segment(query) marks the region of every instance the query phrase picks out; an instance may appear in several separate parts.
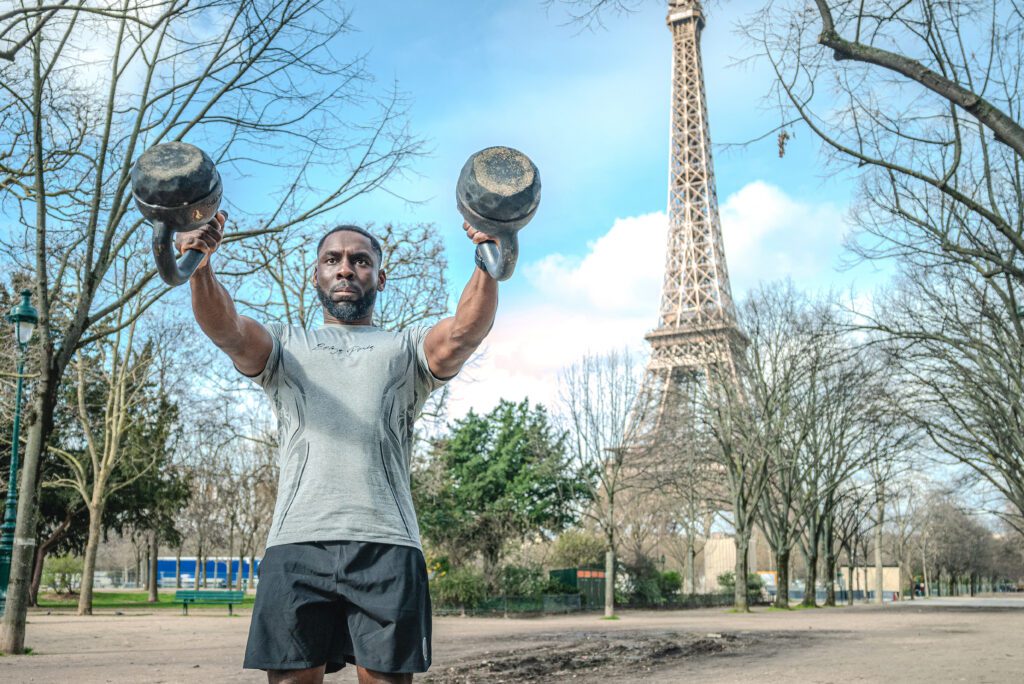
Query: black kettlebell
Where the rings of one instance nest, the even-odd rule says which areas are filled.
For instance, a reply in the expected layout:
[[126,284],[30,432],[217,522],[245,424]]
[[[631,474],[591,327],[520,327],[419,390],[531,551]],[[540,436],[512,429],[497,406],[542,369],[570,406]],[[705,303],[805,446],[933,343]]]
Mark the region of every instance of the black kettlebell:
[[188,250],[180,260],[176,259],[173,234],[197,229],[211,221],[217,213],[222,197],[222,188],[220,176],[211,158],[199,148],[183,142],[168,142],[151,147],[137,160],[131,171],[133,196],[139,210],[153,225],[152,249],[159,274],[168,285],[177,286],[187,281],[203,259],[204,254],[197,250]]
[[494,237],[496,241],[477,245],[476,263],[498,281],[507,280],[513,273],[518,257],[518,231],[532,219],[538,207],[541,193],[541,183],[538,169],[526,155],[512,148],[498,146],[486,148],[470,156],[462,169],[456,188],[456,198],[459,211],[471,226]]

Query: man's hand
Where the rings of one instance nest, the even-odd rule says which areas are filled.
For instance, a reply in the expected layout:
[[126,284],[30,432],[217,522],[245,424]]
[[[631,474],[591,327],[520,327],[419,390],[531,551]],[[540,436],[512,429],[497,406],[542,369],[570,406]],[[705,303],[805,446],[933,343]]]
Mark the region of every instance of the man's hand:
[[180,254],[192,249],[202,252],[206,255],[200,263],[196,270],[208,267],[210,255],[217,250],[223,238],[223,230],[227,215],[223,212],[218,212],[210,222],[196,230],[178,233],[176,237],[176,244]]
[[476,229],[467,222],[464,221],[463,228],[466,232],[467,236],[471,239],[474,244],[480,244],[486,242],[494,242],[495,238],[483,232]]

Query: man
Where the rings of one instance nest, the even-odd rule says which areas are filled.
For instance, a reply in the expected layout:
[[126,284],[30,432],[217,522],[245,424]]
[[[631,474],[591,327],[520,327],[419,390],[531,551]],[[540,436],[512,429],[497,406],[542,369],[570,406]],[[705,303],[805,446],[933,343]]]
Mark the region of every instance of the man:
[[[280,471],[278,494],[249,634],[244,667],[267,670],[269,683],[321,683],[325,674],[355,663],[359,682],[405,683],[430,666],[431,619],[427,577],[410,490],[409,469],[413,424],[429,394],[456,375],[490,330],[497,306],[497,284],[484,270],[476,269],[460,299],[455,315],[429,328],[390,332],[372,326],[375,296],[386,287],[387,274],[381,269],[382,251],[376,238],[357,226],[338,226],[321,239],[310,280],[323,306],[324,326],[315,330],[262,324],[237,313],[231,296],[216,279],[210,258],[222,239],[224,217],[220,213],[207,227],[179,236],[179,249],[198,249],[207,255],[190,280],[194,315],[204,333],[229,356],[237,370],[265,388],[279,423]],[[476,245],[491,238],[464,223],[467,234]]]

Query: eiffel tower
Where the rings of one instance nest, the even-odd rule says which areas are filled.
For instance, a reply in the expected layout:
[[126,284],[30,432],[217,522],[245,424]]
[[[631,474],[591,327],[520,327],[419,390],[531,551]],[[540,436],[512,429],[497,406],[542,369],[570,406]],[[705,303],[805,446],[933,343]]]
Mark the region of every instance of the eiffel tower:
[[658,327],[644,337],[652,345],[644,389],[655,410],[653,429],[663,423],[673,404],[693,395],[693,386],[721,371],[732,376],[747,340],[737,325],[723,245],[713,167],[700,46],[701,31],[706,23],[699,0],[669,0],[667,22],[673,37],[673,57],[668,208],[669,223],[667,253]]

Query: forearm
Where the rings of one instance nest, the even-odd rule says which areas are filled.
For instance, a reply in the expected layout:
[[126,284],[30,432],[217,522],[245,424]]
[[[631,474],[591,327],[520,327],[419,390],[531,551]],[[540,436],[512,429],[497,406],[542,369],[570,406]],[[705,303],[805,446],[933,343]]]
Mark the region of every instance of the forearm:
[[232,298],[216,278],[210,266],[198,268],[190,280],[193,313],[200,327],[216,346],[225,350],[235,349],[241,346],[243,339],[241,321]]
[[433,372],[440,377],[449,377],[458,373],[462,366],[483,342],[493,325],[498,303],[498,283],[478,267],[462,293],[454,316],[441,321],[431,332],[427,341],[427,355]]
[[466,348],[466,358],[476,350],[490,331],[494,322],[498,301],[498,283],[480,268],[476,268],[461,296],[454,316],[450,336],[452,343],[460,349]]

